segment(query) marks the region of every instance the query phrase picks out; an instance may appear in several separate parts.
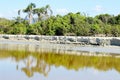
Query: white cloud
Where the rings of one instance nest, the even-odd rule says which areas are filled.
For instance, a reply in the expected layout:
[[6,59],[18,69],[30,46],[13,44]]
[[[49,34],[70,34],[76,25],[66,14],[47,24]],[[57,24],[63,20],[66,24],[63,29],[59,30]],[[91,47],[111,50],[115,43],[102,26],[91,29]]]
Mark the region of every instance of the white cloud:
[[94,9],[94,11],[98,12],[102,12],[103,11],[103,7],[100,5],[96,5]]
[[65,8],[59,8],[61,9],[56,9],[56,13],[59,14],[63,14],[61,15],[66,14],[69,12],[66,8]]

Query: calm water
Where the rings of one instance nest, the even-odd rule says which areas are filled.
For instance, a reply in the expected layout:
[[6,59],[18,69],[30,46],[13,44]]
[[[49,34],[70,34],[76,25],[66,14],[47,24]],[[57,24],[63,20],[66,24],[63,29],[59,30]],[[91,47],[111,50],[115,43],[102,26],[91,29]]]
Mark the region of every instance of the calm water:
[[[47,47],[46,50],[47,51],[49,52],[43,52],[41,48],[39,49],[36,47],[33,51],[28,44],[25,48],[21,45],[18,46],[5,44],[4,45],[0,45],[0,80],[120,80],[120,58],[112,57],[108,57],[82,56],[62,54],[57,54],[54,52],[49,51]],[[29,48],[27,47],[29,46]],[[57,52],[59,52],[58,50]]]

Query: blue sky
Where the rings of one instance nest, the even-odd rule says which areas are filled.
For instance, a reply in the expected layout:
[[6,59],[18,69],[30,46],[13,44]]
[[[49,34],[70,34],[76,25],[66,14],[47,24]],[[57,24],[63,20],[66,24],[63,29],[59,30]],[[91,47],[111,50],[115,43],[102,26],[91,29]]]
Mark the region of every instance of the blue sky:
[[[26,8],[27,5],[32,2],[36,4],[37,7],[41,7],[47,5],[48,3],[51,7],[54,13],[54,15],[59,14],[64,15],[70,12],[75,12],[73,13],[78,12],[85,13],[89,16],[94,16],[99,14],[106,13],[113,15],[113,14],[116,15],[120,13],[120,0],[1,0],[0,3],[0,17],[12,18],[17,16],[17,12],[19,9],[23,9]],[[22,14],[23,16],[26,14]]]

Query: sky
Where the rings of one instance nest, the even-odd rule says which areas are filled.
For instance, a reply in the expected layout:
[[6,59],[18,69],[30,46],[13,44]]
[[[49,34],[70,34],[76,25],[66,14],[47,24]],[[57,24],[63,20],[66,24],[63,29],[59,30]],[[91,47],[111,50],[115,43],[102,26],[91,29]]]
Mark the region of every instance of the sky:
[[[17,17],[17,12],[19,9],[23,9],[27,7],[27,5],[31,3],[31,2],[36,4],[36,7],[42,7],[48,4],[50,5],[52,10],[53,10],[53,15],[60,14],[60,15],[64,15],[70,12],[76,13],[77,12],[86,13],[88,17],[89,16],[95,16],[99,14],[103,14],[107,13],[113,15],[118,15],[120,12],[120,0],[1,0],[0,3],[0,17],[3,17],[11,19],[14,17]],[[23,15],[27,15],[23,13],[22,14],[23,18],[25,16]]]

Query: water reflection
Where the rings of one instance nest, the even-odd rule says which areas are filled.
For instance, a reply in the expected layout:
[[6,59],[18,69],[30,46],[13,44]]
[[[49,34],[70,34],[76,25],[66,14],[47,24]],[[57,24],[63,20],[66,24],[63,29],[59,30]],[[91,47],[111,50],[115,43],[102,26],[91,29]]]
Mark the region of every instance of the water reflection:
[[24,66],[21,70],[24,72],[25,72],[25,73],[28,77],[32,77],[34,73],[38,72],[39,73],[45,75],[43,76],[47,76],[49,71],[50,71],[50,65],[47,64],[43,61],[45,60],[38,60],[38,58],[34,66],[33,65],[33,60],[35,62],[32,57],[28,57],[25,61],[24,59],[25,68]]
[[[24,65],[25,66],[20,69],[29,77],[32,77],[34,74],[35,73],[43,74],[45,76],[49,75],[50,69],[51,71],[51,66],[53,65],[57,67],[59,66],[63,66],[64,67],[68,70],[73,70],[78,71],[79,69],[88,68],[94,68],[101,71],[107,71],[113,69],[114,69],[119,72],[120,72],[120,58],[112,57],[106,57],[102,56],[104,57],[90,56],[82,56],[81,54],[81,56],[62,54],[45,53],[39,53],[23,51],[12,51],[4,50],[0,50],[0,59],[6,59],[12,57],[10,58],[13,58],[11,59],[16,61],[16,63],[18,63],[22,61],[22,62]],[[19,67],[19,65],[16,65],[16,69],[20,68]]]
[[[65,73],[72,70],[76,76],[78,71],[80,75],[80,70],[82,69],[86,69],[85,72],[88,69],[93,69],[93,71],[98,70],[96,71],[101,71],[106,72],[112,70],[118,71],[117,72],[116,74],[120,75],[120,58],[113,55],[111,56],[92,56],[80,55],[64,54],[60,54],[61,50],[60,49],[56,51],[54,48],[51,52],[48,48],[48,51],[46,47],[46,49],[42,49],[34,46],[29,45],[20,45],[14,46],[16,45],[10,45],[7,44],[0,46],[0,61],[5,60],[11,60],[11,63],[14,63],[15,61],[16,71],[22,71],[28,78],[32,78],[33,77],[37,74],[42,75],[45,77],[47,77],[49,76],[52,71],[53,73],[54,68],[53,68],[54,66],[57,70],[58,67],[62,67],[66,70],[64,71],[63,69],[62,73]],[[87,80],[87,79],[88,78],[84,79],[85,77],[82,79]],[[37,79],[38,78],[34,78],[33,80]],[[57,71],[59,74],[59,69]],[[8,72],[6,72],[10,74],[12,73]],[[67,77],[73,77],[71,76],[67,75],[69,76]],[[23,79],[26,80],[30,80],[28,79]],[[8,66],[12,65],[14,64],[11,64]],[[1,74],[2,74],[1,70],[0,73]],[[45,52],[43,51],[46,50]],[[88,52],[83,52],[86,53]],[[80,78],[75,78],[78,79]],[[3,79],[6,80],[8,79]],[[104,80],[106,79],[101,79]],[[113,79],[108,79],[111,80]],[[11,69],[10,67],[9,69]],[[16,74],[15,72],[14,74]],[[118,78],[120,78],[119,76]],[[49,78],[48,80],[50,80]],[[34,47],[34,50],[33,48]],[[54,77],[54,74],[53,75]]]

